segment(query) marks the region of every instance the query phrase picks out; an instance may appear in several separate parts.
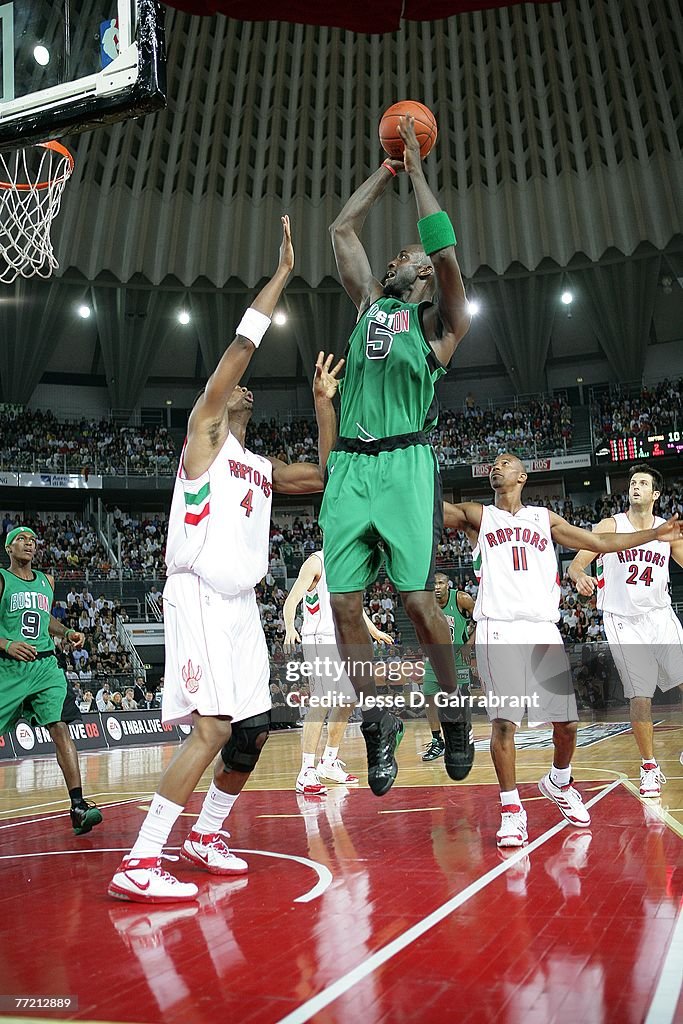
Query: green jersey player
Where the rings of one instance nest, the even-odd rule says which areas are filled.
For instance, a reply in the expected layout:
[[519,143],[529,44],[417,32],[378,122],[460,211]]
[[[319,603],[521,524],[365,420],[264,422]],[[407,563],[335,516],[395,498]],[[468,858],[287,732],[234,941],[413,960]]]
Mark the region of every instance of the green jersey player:
[[[349,675],[358,694],[375,693],[372,677],[372,649],[362,615],[364,590],[375,580],[382,559],[412,621],[422,648],[426,648],[443,692],[456,693],[457,681],[448,625],[433,596],[436,547],[442,531],[442,501],[438,466],[426,433],[437,423],[436,381],[443,375],[470,322],[466,296],[455,252],[455,235],[450,221],[426,183],[412,117],[406,115],[397,126],[405,145],[403,160],[388,160],[351,196],[330,230],[341,282],[358,309],[358,322],[350,338],[342,386],[338,441],[327,462],[328,478],[320,518],[324,536],[324,556],[339,650],[349,663]],[[409,176],[416,202],[421,245],[405,245],[387,265],[381,281],[374,276],[359,234],[369,210],[403,169]],[[402,736],[402,722],[381,707],[362,705],[370,787],[377,796],[387,793],[397,774],[395,751]],[[445,766],[452,779],[463,779],[470,771],[474,755],[468,709],[444,709]]]

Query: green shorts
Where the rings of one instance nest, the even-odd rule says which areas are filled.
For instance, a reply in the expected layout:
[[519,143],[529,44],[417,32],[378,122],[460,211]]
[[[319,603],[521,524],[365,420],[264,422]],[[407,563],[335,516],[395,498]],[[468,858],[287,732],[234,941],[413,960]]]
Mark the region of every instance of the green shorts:
[[29,662],[22,662],[6,657],[0,659],[0,734],[4,733],[22,717],[29,718],[38,725],[45,726],[60,721],[67,690],[66,678],[55,657],[51,656]]
[[345,451],[332,451],[327,464],[328,475],[319,520],[323,532],[325,571],[328,589],[332,594],[362,591],[374,582],[384,557],[388,576],[399,592],[433,590],[436,550],[441,538],[443,519],[441,480],[436,459],[430,445],[414,445],[372,455]]
[[[431,668],[427,668],[421,684],[424,696],[434,695],[441,692],[441,688]],[[458,687],[462,690],[466,690],[469,686],[471,679],[470,668],[457,666],[456,670]]]

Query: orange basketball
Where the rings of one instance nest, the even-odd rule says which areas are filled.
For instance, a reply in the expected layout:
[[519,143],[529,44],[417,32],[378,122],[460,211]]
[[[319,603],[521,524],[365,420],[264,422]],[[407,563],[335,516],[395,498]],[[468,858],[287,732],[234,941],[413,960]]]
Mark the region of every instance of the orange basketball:
[[399,118],[408,114],[413,116],[416,135],[420,146],[420,155],[423,160],[431,150],[437,137],[437,124],[433,113],[422,103],[410,100],[403,100],[394,104],[386,110],[381,119],[379,126],[379,138],[384,151],[392,158],[399,159],[403,158],[404,144],[398,132],[398,124]]

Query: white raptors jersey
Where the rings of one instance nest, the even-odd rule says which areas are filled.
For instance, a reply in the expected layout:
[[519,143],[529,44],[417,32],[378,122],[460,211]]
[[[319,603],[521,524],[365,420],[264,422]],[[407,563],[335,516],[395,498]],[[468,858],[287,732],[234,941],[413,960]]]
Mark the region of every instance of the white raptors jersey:
[[[597,608],[621,616],[638,616],[651,610],[671,606],[671,599],[668,591],[670,547],[668,543],[654,541],[648,544],[619,552],[600,555],[597,567]],[[616,525],[616,532],[622,533],[637,532],[624,512],[613,515]],[[661,525],[666,520],[655,516],[653,529]]]
[[208,470],[197,479],[186,479],[182,456],[176,479],[170,513],[166,554],[167,574],[191,571],[223,595],[232,596],[254,587],[266,574],[268,565],[270,518],[272,499],[272,466],[268,460],[243,448],[231,432]]
[[330,597],[327,585],[322,551],[313,552],[320,560],[322,571],[319,579],[313,590],[305,593],[303,603],[303,619],[301,633],[302,641],[309,641],[321,636],[334,638],[335,634]]
[[545,507],[524,506],[515,515],[492,506],[484,506],[478,542],[473,552],[473,567],[480,584],[473,615],[476,622],[485,619],[514,621],[519,620],[553,622],[558,621],[560,590],[556,555],[551,534],[549,511]]

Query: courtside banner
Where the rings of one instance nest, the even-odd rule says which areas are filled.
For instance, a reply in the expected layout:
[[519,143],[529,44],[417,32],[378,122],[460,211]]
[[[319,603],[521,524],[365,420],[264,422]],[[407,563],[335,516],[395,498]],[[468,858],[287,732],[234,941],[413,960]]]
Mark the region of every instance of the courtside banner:
[[[30,724],[27,720],[21,719],[10,732],[11,741],[14,749],[14,754],[9,756],[21,757],[28,756],[47,756],[55,754],[55,745],[47,728]],[[103,735],[102,726],[98,715],[87,715],[83,720],[70,723],[68,727],[75,744],[77,750],[92,750],[101,749],[106,746]]]
[[13,747],[10,733],[6,733],[1,735],[0,736],[0,759],[12,759],[16,757]]
[[174,725],[163,725],[159,711],[149,710],[141,710],[116,713],[102,713],[99,717],[101,721],[106,744],[109,748],[153,744],[157,744],[161,742],[176,741],[182,735]]
[[102,477],[98,475],[70,474],[62,474],[50,473],[38,474],[18,473],[18,484],[22,487],[37,487],[83,489],[102,489]]
[[[563,470],[571,468],[587,467],[591,465],[590,454],[578,454],[534,459],[522,459],[528,473]],[[488,477],[493,464],[479,464],[472,466],[472,477]]]

